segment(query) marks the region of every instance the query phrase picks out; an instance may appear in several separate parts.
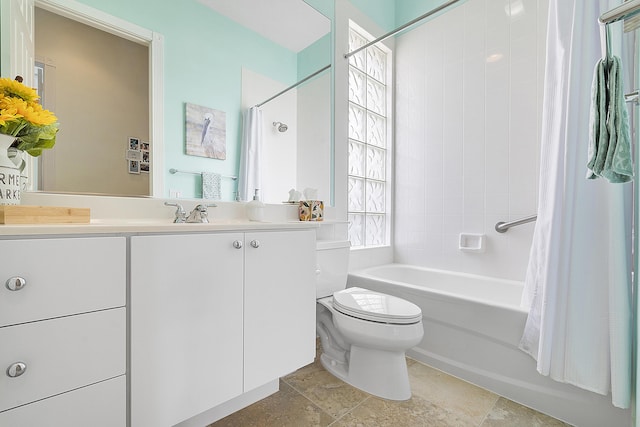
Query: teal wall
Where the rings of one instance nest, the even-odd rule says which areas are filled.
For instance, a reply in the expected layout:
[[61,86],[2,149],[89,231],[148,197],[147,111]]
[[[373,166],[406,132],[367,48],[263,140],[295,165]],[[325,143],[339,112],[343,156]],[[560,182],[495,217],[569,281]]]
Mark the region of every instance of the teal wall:
[[305,49],[298,53],[298,80],[302,79],[331,63],[331,46],[332,38],[330,33],[329,33]]
[[[333,41],[331,33],[328,34],[298,53],[298,81],[323,68],[327,65],[331,64],[333,55]],[[332,20],[335,13],[335,5],[333,0],[305,0],[305,2],[328,18],[327,19]],[[331,72],[329,70],[324,72]]]
[[374,21],[385,32],[393,30],[396,26],[396,21],[395,0],[350,0],[352,4]]
[[[298,59],[296,54],[272,42],[218,14],[194,0],[171,1],[143,0],[78,0],[82,3],[164,35],[164,92],[165,196],[169,196],[169,189],[179,189],[184,197],[200,197],[199,180],[190,175],[172,175],[167,172],[169,168],[194,171],[212,171],[236,176],[239,162],[239,143],[241,135],[241,68],[244,67],[287,85],[293,84],[298,78]],[[198,104],[226,112],[226,131],[227,159],[221,160],[185,155],[184,130],[184,102]],[[231,200],[233,190],[223,188],[224,199]]]

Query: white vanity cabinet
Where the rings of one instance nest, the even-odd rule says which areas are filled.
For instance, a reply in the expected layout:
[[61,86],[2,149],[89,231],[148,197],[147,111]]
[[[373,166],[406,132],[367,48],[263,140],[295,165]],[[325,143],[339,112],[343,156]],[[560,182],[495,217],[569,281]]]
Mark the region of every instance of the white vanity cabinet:
[[308,229],[289,231],[227,232],[185,235],[132,236],[130,245],[131,255],[131,427],[156,426],[172,426],[217,406],[313,361],[315,353],[315,231]]
[[0,425],[13,427],[45,424],[71,426],[126,426],[126,308],[126,241],[124,237],[95,237],[97,238],[23,239],[0,240]]

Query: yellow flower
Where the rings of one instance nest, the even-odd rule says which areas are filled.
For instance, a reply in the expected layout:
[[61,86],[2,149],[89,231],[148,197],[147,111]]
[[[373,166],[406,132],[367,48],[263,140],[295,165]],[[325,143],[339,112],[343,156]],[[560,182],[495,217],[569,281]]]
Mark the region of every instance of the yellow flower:
[[38,102],[37,92],[19,82],[5,78],[0,78],[0,133],[10,135],[16,138],[13,146],[34,156],[39,156],[43,149],[50,149],[55,145],[58,128],[57,118],[53,113],[43,108]]
[[28,87],[18,81],[7,78],[0,78],[0,93],[6,96],[13,97],[17,97],[25,101],[29,102],[33,102],[39,99],[39,97],[34,89]]
[[18,111],[27,108],[27,102],[19,98],[12,97],[6,96],[2,96],[4,97],[0,97],[0,110],[8,110],[13,109]]
[[39,104],[35,103],[31,104],[21,99],[6,97],[6,96],[0,99],[0,111],[15,111],[15,113],[31,124],[37,126],[43,126],[55,123],[57,120],[56,116],[48,110],[44,110]]
[[19,113],[28,121],[32,124],[42,126],[50,125],[56,122],[57,120],[56,116],[48,110],[37,109],[33,106],[29,106],[23,110],[19,110]]

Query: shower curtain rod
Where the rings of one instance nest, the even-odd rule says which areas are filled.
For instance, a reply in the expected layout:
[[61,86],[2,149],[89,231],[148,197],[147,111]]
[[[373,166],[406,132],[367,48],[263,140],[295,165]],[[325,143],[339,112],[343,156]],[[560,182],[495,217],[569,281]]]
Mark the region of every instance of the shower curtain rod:
[[257,107],[259,107],[278,97],[283,94],[292,89],[303,83],[313,77],[330,68],[332,64],[330,64],[317,71],[290,86],[273,96],[259,104],[254,105]]
[[604,24],[608,24],[619,21],[619,20],[632,17],[639,13],[640,13],[640,0],[630,0],[615,8],[609,11],[602,14],[599,19],[600,23]]
[[[433,15],[454,4],[459,2],[461,0],[451,0],[414,19],[399,27],[393,30],[354,50],[344,54],[344,58],[348,58],[357,53],[377,43],[386,39],[419,22],[428,17]],[[640,0],[633,0],[636,1],[640,1]]]

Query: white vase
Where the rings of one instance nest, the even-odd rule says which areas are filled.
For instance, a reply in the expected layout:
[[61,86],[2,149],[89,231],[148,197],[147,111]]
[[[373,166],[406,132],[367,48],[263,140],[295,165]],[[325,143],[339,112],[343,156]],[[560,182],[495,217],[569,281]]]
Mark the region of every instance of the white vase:
[[0,205],[15,205],[20,204],[21,196],[20,173],[20,166],[15,163],[9,156],[8,149],[15,140],[15,137],[3,134],[0,134]]
[[8,149],[8,156],[16,166],[20,172],[20,184],[21,194],[28,190],[29,182],[29,177],[27,173],[28,169],[26,167],[27,163],[25,158],[28,154],[24,151],[12,147]]

